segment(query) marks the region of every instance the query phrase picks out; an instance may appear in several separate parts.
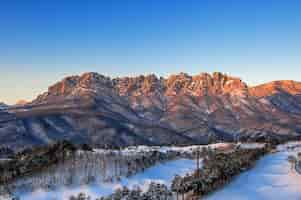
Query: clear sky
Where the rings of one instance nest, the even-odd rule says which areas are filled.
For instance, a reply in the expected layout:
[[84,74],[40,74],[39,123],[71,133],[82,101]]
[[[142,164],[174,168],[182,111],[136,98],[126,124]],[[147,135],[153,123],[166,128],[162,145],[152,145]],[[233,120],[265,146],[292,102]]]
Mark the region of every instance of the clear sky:
[[18,0],[0,0],[0,100],[11,104],[20,99],[31,99],[46,90],[48,86],[68,75],[77,74],[84,72],[93,71],[112,76],[120,76],[153,73],[162,76],[183,71],[192,74],[203,72],[221,71],[241,78],[248,83],[252,85],[278,79],[290,79],[301,81],[301,1],[297,0],[89,0]]

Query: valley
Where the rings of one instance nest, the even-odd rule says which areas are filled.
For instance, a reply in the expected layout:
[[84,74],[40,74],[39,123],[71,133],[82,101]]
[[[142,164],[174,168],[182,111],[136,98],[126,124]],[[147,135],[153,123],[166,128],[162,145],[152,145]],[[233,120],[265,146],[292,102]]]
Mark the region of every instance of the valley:
[[[0,187],[1,194],[0,198],[5,199],[10,199],[9,194],[23,200],[43,200],[64,199],[68,200],[73,196],[84,195],[94,199],[102,197],[107,197],[117,190],[126,188],[130,191],[137,191],[138,187],[142,192],[148,192],[149,188],[161,188],[166,186],[166,196],[170,192],[176,176],[186,176],[193,173],[197,166],[196,153],[202,149],[202,151],[206,149],[206,153],[200,153],[200,173],[203,173],[203,160],[205,155],[218,152],[229,154],[238,146],[221,142],[220,144],[180,147],[149,147],[145,146],[131,147],[120,150],[112,150],[96,149],[92,151],[82,150],[77,150],[76,157],[58,164],[14,180],[5,187]],[[273,194],[273,192],[261,192],[256,189],[268,187],[272,191],[273,188],[283,190],[283,196],[290,196],[296,198],[301,196],[301,191],[297,190],[299,175],[290,169],[290,165],[286,158],[290,155],[296,155],[300,148],[300,143],[289,143],[282,145],[278,145],[276,149],[259,160],[255,167],[250,170],[243,172],[231,182],[223,187],[208,195],[203,196],[202,199],[221,199],[223,195],[231,195],[235,199],[251,198],[262,199],[266,199],[268,194]],[[263,144],[253,143],[249,144],[243,143],[238,145],[241,150],[256,151],[263,148]],[[258,176],[265,177],[263,181],[258,181]],[[176,193],[172,192],[174,194],[169,199],[176,199]],[[185,193],[185,200],[189,197],[191,193]],[[268,185],[273,183],[278,185],[279,187]],[[281,196],[274,196],[275,199],[281,199]],[[178,199],[182,199],[182,195],[179,195]]]

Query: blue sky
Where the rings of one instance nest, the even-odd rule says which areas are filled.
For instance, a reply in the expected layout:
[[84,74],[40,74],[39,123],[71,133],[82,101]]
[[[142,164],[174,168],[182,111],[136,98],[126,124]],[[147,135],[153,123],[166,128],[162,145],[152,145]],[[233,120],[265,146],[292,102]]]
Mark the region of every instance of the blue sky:
[[1,0],[0,5],[0,102],[13,103],[19,99],[31,99],[47,89],[47,87],[67,75],[78,74],[89,71],[95,71],[112,77],[152,73],[162,76],[183,71],[192,74],[203,72],[221,71],[241,78],[248,83],[252,85],[274,80],[289,79],[300,81],[301,67],[300,55],[301,51],[301,1],[295,0],[122,0],[90,0],[85,1],[75,0],[46,1],[42,0]]

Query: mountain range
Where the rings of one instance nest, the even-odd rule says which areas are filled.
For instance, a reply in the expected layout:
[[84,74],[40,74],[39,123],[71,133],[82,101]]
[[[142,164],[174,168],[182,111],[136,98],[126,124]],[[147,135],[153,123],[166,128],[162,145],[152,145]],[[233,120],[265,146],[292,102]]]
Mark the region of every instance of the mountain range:
[[185,73],[173,75],[166,78],[158,77],[153,74],[134,77],[111,78],[95,73],[86,73],[79,76],[73,76],[67,77],[49,87],[47,92],[40,95],[33,101],[9,107],[1,106],[0,113],[0,146],[7,146],[15,149],[52,143],[61,140],[67,140],[77,143],[86,143],[98,147],[119,147],[142,144],[151,145],[169,145],[202,144],[221,141],[235,141],[239,140],[248,141],[281,141],[300,138],[301,134],[301,82],[288,80],[272,82],[252,87],[248,85],[240,79],[218,72],[212,74],[204,73],[192,76]]

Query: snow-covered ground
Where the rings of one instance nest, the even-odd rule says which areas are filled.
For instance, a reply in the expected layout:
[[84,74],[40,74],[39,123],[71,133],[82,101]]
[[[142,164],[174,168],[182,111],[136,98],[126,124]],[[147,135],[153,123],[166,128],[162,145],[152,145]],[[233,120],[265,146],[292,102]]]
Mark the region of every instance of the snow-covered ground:
[[[218,143],[210,145],[196,145],[183,147],[173,146],[169,147],[165,146],[134,146],[119,150],[94,149],[94,152],[87,152],[79,151],[76,161],[71,160],[50,168],[48,170],[17,180],[9,186],[13,193],[24,198],[29,195],[28,199],[31,199],[31,195],[40,195],[39,199],[48,199],[49,196],[51,200],[58,196],[58,199],[66,194],[72,194],[78,192],[85,192],[91,189],[95,194],[100,195],[110,194],[115,190],[117,185],[122,185],[131,187],[135,181],[140,185],[148,180],[156,179],[160,182],[170,184],[170,182],[176,174],[183,174],[182,171],[187,172],[191,171],[195,168],[194,161],[180,158],[187,158],[187,155],[192,155],[193,152],[204,147],[214,149],[226,147],[230,144],[224,143]],[[157,164],[143,172],[135,175],[131,175],[130,178],[124,178],[128,172],[140,172],[139,168],[144,167],[134,162],[129,163],[129,161],[143,158],[152,155],[156,151],[168,155],[175,155],[174,152],[179,153],[177,159],[179,160],[169,161],[163,159],[163,163]],[[107,184],[113,180],[114,184]],[[116,182],[120,177],[122,181]],[[137,177],[142,177],[138,182]],[[177,158],[172,156],[172,160]],[[93,182],[94,184],[88,184]]]
[[253,149],[260,148],[264,148],[265,144],[263,143],[238,143],[239,147],[245,149]]
[[293,149],[287,149],[287,147],[295,145],[300,145],[301,143],[297,143],[293,144],[292,143],[288,145],[282,145],[278,147],[279,152],[272,154],[268,155],[261,159],[253,169],[244,173],[239,176],[232,182],[224,188],[203,199],[210,200],[220,200],[224,199],[239,200],[265,200],[270,199],[277,200],[281,200],[285,199],[290,200],[301,200],[301,176],[295,171],[291,169],[291,165],[288,163],[287,159],[289,155],[296,155],[296,152],[301,151],[300,147]]
[[[238,200],[264,200],[269,199],[280,200],[284,199],[295,200],[301,200],[301,175],[297,174],[291,167],[287,160],[288,155],[296,155],[296,153],[301,151],[301,143],[299,142],[279,146],[276,153],[268,155],[261,159],[254,168],[240,175],[232,182],[224,188],[205,198],[207,200],[221,200],[225,199]],[[106,196],[110,194],[116,189],[125,186],[132,188],[138,185],[145,190],[151,181],[163,183],[169,186],[175,175],[183,175],[192,171],[196,165],[195,161],[187,159],[178,159],[153,166],[128,178],[122,177],[120,181],[115,180],[111,183],[104,183],[76,185],[67,187],[63,186],[53,190],[38,189],[29,193],[19,193],[21,200],[66,200],[72,195],[76,195],[82,192],[88,194],[94,199],[101,196]],[[152,151],[169,152],[167,151],[191,152],[201,146],[175,147],[154,147],[141,146],[137,147],[130,147],[122,150],[120,154],[128,156],[134,155],[145,152]],[[241,148],[257,148],[263,145],[255,143],[253,144],[241,144]],[[229,144],[221,143],[209,146],[212,148],[224,148]],[[111,151],[98,149],[95,153],[113,152]]]
[[214,149],[223,148],[228,146],[232,143],[215,143],[217,144],[203,145],[193,145],[180,147],[178,146],[146,146],[142,145],[138,146],[132,146],[122,149],[119,151],[115,150],[95,149],[94,150],[95,153],[112,153],[110,152],[120,153],[123,155],[128,155],[126,156],[133,155],[148,152],[158,151],[162,153],[165,153],[169,151],[173,151],[181,153],[192,153],[192,152],[202,148],[209,148]]
[[132,188],[138,185],[142,189],[146,189],[150,182],[154,182],[163,183],[170,186],[172,180],[176,174],[183,175],[192,171],[195,167],[195,161],[186,159],[177,159],[179,160],[170,161],[163,164],[158,164],[142,172],[128,178],[123,178],[119,181],[116,181],[112,183],[92,184],[80,186],[68,187],[63,187],[52,191],[48,191],[39,189],[31,193],[17,194],[21,196],[21,200],[63,200],[67,199],[72,195],[76,195],[82,192],[87,194],[94,199],[97,197],[104,196],[111,194],[114,190],[123,186],[127,186],[128,188]]

